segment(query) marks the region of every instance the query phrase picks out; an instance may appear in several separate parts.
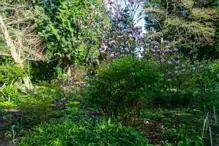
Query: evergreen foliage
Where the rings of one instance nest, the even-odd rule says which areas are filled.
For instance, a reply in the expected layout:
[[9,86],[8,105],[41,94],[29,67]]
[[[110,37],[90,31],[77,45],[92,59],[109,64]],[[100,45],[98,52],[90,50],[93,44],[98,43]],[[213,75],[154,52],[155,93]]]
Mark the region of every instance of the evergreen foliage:
[[52,3],[48,1],[44,6],[45,7],[37,6],[35,10],[36,15],[35,22],[40,36],[44,38],[47,45],[46,56],[51,59],[59,60],[59,66],[66,68],[70,67],[73,63],[81,63],[87,58],[98,58],[98,53],[97,48],[99,48],[99,41],[97,35],[99,31],[98,28],[96,30],[92,28],[90,24],[95,20],[98,21],[99,17],[100,18],[98,14],[100,9],[99,8],[100,1],[90,1],[88,2],[84,0],[78,0],[70,1],[67,0],[63,1],[56,1]]
[[164,0],[160,2],[158,7],[149,7],[148,5],[146,10],[148,15],[150,16],[153,21],[159,22],[159,29],[161,29],[164,35],[164,38],[170,41],[178,48],[182,50],[185,54],[189,55],[191,54],[196,57],[200,59],[207,58],[215,58],[217,57],[215,48],[214,43],[216,38],[215,34],[216,30],[215,27],[217,20],[217,15],[218,11],[215,9],[207,7],[211,3],[208,1],[199,1],[189,0],[175,1],[173,0],[167,1]]

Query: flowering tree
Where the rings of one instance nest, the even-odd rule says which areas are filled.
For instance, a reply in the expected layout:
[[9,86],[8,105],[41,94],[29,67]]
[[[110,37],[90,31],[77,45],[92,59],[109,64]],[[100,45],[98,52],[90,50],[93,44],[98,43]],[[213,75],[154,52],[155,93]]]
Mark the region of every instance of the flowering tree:
[[[105,2],[105,6],[106,4],[108,8],[108,13],[110,20],[109,25],[110,23],[110,30],[104,32],[106,33],[102,33],[101,38],[101,42],[102,44],[100,49],[100,53],[102,57],[103,58],[108,57],[113,58],[122,55],[127,54],[131,54],[135,55],[136,53],[136,48],[140,48],[143,47],[145,40],[142,33],[144,29],[140,26],[136,26],[136,24],[139,20],[143,18],[143,17],[142,13],[137,13],[139,10],[141,5],[142,5],[141,1],[128,0],[124,1],[124,6],[122,6],[119,2],[110,0]],[[100,22],[101,23],[104,27],[104,22]]]

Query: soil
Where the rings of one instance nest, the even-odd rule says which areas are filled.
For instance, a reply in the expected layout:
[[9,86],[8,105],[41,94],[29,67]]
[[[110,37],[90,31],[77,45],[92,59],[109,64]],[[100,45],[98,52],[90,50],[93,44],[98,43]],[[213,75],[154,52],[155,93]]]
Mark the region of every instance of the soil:
[[162,146],[163,144],[163,140],[162,142],[163,137],[162,136],[162,132],[164,128],[162,124],[156,121],[149,119],[144,119],[140,120],[137,124],[138,124],[138,128],[140,132],[141,131],[147,136],[148,140],[149,143],[154,145],[158,145],[158,144]]

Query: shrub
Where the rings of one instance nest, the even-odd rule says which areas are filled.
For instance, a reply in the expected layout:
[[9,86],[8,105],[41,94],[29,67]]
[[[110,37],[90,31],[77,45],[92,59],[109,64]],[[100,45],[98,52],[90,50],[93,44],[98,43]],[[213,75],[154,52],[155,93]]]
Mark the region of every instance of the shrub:
[[0,97],[1,97],[0,101],[10,101],[8,102],[13,101],[17,101],[18,96],[19,98],[20,93],[19,93],[17,88],[16,87],[16,86],[11,85],[9,86],[1,87],[0,90]]
[[99,145],[124,145],[147,146],[147,138],[141,134],[131,128],[119,125],[117,122],[112,122],[111,120],[101,119],[82,119],[77,122],[73,122],[70,118],[64,118],[63,119],[55,121],[51,123],[45,123],[40,125],[35,128],[33,132],[29,135],[22,141],[21,146],[27,146],[32,145],[43,146],[47,145],[62,146],[72,145],[77,146],[86,145],[90,146]]
[[28,95],[26,96],[22,96],[24,97],[20,98],[20,101],[18,105],[19,109],[26,115],[24,120],[26,121],[31,120],[33,122],[40,122],[48,120],[48,119],[52,114],[53,99],[51,97],[44,95]]
[[126,56],[123,58],[116,59],[109,63],[104,63],[100,66],[98,75],[95,79],[90,80],[87,94],[90,103],[96,106],[100,109],[106,114],[111,116],[120,117],[122,121],[126,121],[128,117],[131,117],[135,115],[143,105],[147,98],[149,100],[152,95],[156,92],[160,92],[160,82],[162,81],[162,77],[159,71],[159,67],[156,63],[149,60],[144,59],[142,61],[130,56]]

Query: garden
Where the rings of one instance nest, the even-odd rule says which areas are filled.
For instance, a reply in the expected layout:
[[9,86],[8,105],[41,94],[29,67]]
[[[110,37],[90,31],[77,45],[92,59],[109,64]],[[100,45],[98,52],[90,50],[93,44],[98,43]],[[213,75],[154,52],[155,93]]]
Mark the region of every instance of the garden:
[[219,2],[214,0],[104,0],[5,0],[0,0],[0,146],[121,146],[125,145],[130,146],[219,146],[219,140]]

